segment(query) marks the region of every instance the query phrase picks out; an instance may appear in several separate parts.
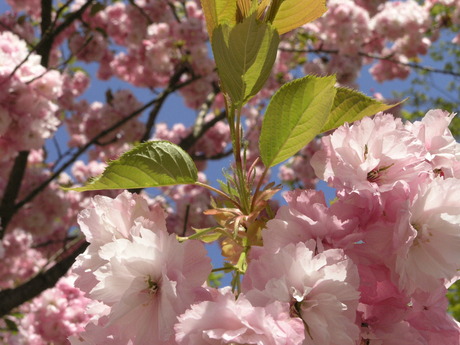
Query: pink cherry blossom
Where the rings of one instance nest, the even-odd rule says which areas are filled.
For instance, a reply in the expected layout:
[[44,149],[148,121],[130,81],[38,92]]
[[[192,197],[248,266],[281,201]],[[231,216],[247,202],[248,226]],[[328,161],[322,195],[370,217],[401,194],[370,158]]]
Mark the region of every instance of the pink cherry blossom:
[[[15,156],[17,151],[41,148],[45,139],[49,138],[58,128],[60,121],[56,115],[58,108],[55,103],[62,92],[62,77],[60,72],[48,70],[40,64],[40,56],[34,53],[29,54],[26,42],[10,32],[6,31],[0,33],[0,83],[1,87],[0,94],[0,113],[2,117],[0,124],[0,146],[3,152],[1,160],[7,160]],[[20,67],[15,70],[16,65]]]
[[25,318],[21,320],[20,325],[22,335],[28,337],[23,340],[36,337],[42,341],[36,344],[46,344],[50,343],[63,344],[67,344],[67,337],[74,334],[81,332],[84,328],[90,317],[86,312],[86,306],[90,300],[84,297],[84,293],[73,286],[74,277],[60,279],[54,288],[47,290],[34,300],[27,306],[28,310]]
[[345,257],[341,249],[330,249],[315,255],[315,241],[304,243],[290,244],[282,248],[275,254],[269,252],[262,255],[256,260],[251,261],[243,281],[243,291],[256,307],[272,301],[280,301],[291,305],[293,317],[299,317],[305,324],[305,338],[304,345],[316,345],[355,344],[359,333],[355,320],[359,296],[358,288],[359,280],[357,268],[349,258]]
[[147,202],[144,198],[139,195],[126,192],[120,194],[114,199],[104,196],[97,196],[93,198],[91,207],[81,211],[78,217],[78,221],[81,230],[90,244],[85,253],[80,256],[74,267],[74,272],[79,275],[75,285],[84,291],[90,291],[97,283],[97,282],[92,272],[105,263],[97,254],[101,246],[116,239],[123,238],[129,238],[137,232],[131,232],[136,222],[146,222],[150,223],[152,228],[157,228],[162,231],[166,231],[165,215],[161,207],[157,206],[150,212]]
[[399,286],[409,292],[413,292],[417,288],[426,291],[432,291],[446,282],[458,277],[459,264],[460,260],[458,248],[460,244],[460,207],[460,185],[459,180],[453,178],[443,179],[438,177],[428,184],[421,187],[416,199],[406,212],[402,214],[395,233],[395,239],[400,245],[395,262],[395,270],[399,277]]
[[25,281],[29,279],[34,275],[46,264],[46,260],[37,249],[32,248],[33,242],[32,235],[20,229],[15,229],[6,234],[2,242],[2,265],[0,265],[0,288],[4,289],[8,288],[12,288],[20,281]]
[[435,172],[443,176],[453,176],[453,168],[456,162],[460,161],[460,145],[452,135],[448,127],[455,115],[441,110],[429,110],[421,121],[417,121],[413,123],[407,122],[406,127],[424,144],[427,151],[426,160],[430,162]]
[[202,302],[194,305],[181,316],[175,327],[176,335],[176,341],[181,345],[193,345],[197,344],[210,345],[222,345],[226,344],[239,345],[253,344],[258,345],[299,345],[303,343],[304,336],[303,331],[303,325],[300,319],[290,319],[290,308],[288,303],[273,302],[264,306],[254,306],[242,293],[236,298],[229,288],[223,288],[217,295],[214,300]]
[[265,249],[274,252],[290,243],[295,244],[299,242],[306,242],[309,240],[315,240],[322,246],[326,248],[346,247],[360,239],[352,234],[357,226],[357,220],[352,218],[342,218],[333,213],[335,209],[328,208],[322,192],[311,190],[297,190],[285,193],[285,198],[289,206],[281,206],[274,219],[269,220],[266,226],[262,233]]
[[431,171],[430,165],[425,161],[426,151],[424,145],[405,129],[401,121],[387,114],[377,115],[374,119],[366,118],[351,125],[346,124],[338,129],[332,134],[322,138],[323,148],[312,157],[311,163],[318,177],[329,182],[333,187],[350,191],[368,190],[374,194],[379,194],[390,190],[397,184],[402,184],[412,191]]
[[92,298],[105,304],[111,308],[107,316],[109,324],[116,324],[124,329],[127,336],[135,344],[144,344],[148,341],[153,341],[157,344],[169,344],[173,336],[173,326],[177,316],[181,313],[203,293],[201,287],[211,270],[210,261],[202,244],[194,241],[179,243],[175,235],[171,235],[166,231],[164,213],[161,209],[157,208],[150,212],[146,201],[139,196],[124,192],[115,199],[100,197],[94,199],[94,208],[83,211],[79,219],[79,223],[90,244],[85,253],[78,257],[75,270],[81,274],[77,283]]
[[428,12],[423,9],[423,7],[413,0],[403,1],[385,2],[376,15],[372,19],[372,28],[380,34],[391,39],[396,39],[402,36],[402,35],[416,33],[429,25],[429,20]]
[[[195,242],[178,243],[174,235],[170,235],[162,231],[153,231],[140,227],[138,236],[133,236],[131,241],[124,239],[118,239],[101,247],[99,254],[108,262],[93,273],[99,282],[90,293],[91,297],[103,302],[112,307],[109,317],[109,323],[116,323],[125,329],[126,334],[133,340],[133,344],[144,344],[148,341],[153,341],[157,344],[169,344],[173,335],[173,326],[178,315],[184,311],[196,298],[196,292],[205,281],[210,271],[209,259],[205,256],[206,252],[202,244]],[[135,320],[136,326],[132,325]]]
[[411,310],[406,318],[413,328],[417,330],[426,340],[429,345],[441,344],[458,344],[460,341],[460,330],[459,323],[446,311],[448,303],[446,296],[446,290],[443,286],[429,293],[418,290],[413,296]]

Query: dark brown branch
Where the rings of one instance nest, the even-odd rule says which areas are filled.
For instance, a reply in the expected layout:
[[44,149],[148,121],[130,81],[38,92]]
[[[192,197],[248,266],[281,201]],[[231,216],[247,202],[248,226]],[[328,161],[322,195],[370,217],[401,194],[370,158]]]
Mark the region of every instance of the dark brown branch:
[[51,51],[54,38],[51,34],[52,12],[52,0],[41,0],[41,35],[43,39],[41,45],[37,48],[37,52],[41,57],[41,63],[44,67],[48,67],[49,58]]
[[201,106],[198,113],[197,118],[195,122],[193,130],[188,136],[183,139],[180,144],[181,148],[186,151],[190,149],[196,142],[199,139],[212,127],[218,122],[226,118],[226,113],[222,112],[207,123],[204,123],[205,116],[207,115],[215,99],[216,95],[220,92],[219,87],[215,84],[213,84],[213,91],[207,97],[205,101]]
[[200,155],[191,155],[192,159],[195,160],[199,161],[208,160],[219,160],[226,157],[230,156],[233,152],[233,148],[229,150],[212,156]]
[[[35,51],[41,56],[41,65],[47,68],[49,63],[49,59],[55,37],[80,17],[93,0],[89,0],[77,11],[66,17],[65,21],[54,30],[54,23],[52,21],[52,0],[41,0],[41,11],[42,15],[41,20],[41,40],[28,54],[23,61],[16,66],[10,74],[11,78],[21,66],[27,61],[31,54]],[[18,208],[17,206],[13,206],[18,195],[27,164],[28,152],[24,151],[19,153],[15,160],[0,208],[1,225],[0,234],[0,239],[2,238],[9,223]]]
[[218,122],[223,120],[226,118],[226,114],[223,110],[222,112],[211,120],[206,123],[205,122],[198,132],[193,132],[183,139],[182,140],[180,144],[181,148],[185,150],[189,150],[196,142],[199,139],[212,127]]
[[[156,105],[152,110],[149,115],[148,119],[146,123],[146,129],[142,138],[141,137],[141,142],[147,141],[151,138],[152,134],[152,130],[156,119],[162,107],[168,96],[177,90],[177,84],[180,80],[181,76],[189,70],[185,65],[180,65],[175,72],[171,78],[166,89],[162,92],[158,98],[158,101]],[[189,83],[194,81],[198,78],[190,78]]]
[[76,257],[84,251],[89,244],[85,242],[80,245],[74,252],[57,263],[52,267],[46,271],[38,274],[33,278],[27,282],[13,289],[8,289],[0,291],[0,317],[7,315],[10,311],[38,295],[45,290],[54,286],[61,277],[65,275],[74,262]]
[[[363,52],[357,52],[357,55],[378,60],[382,60],[390,62],[415,69],[417,69],[432,73],[435,73],[449,75],[456,77],[460,77],[460,72],[449,71],[428,66],[424,66],[419,64],[408,62],[403,62],[396,59],[391,58],[391,56],[383,56],[371,54]],[[319,53],[332,54],[337,55],[342,53],[338,50],[318,49],[306,49],[284,48],[280,48],[280,50],[285,52],[306,53]],[[343,55],[351,57],[351,55],[344,54]]]
[[110,127],[102,131],[98,134],[86,144],[80,148],[75,152],[71,158],[67,161],[58,169],[46,180],[40,185],[32,191],[22,200],[15,205],[14,211],[16,211],[35,198],[41,191],[45,189],[48,184],[54,180],[73,163],[92,145],[99,141],[103,137],[124,124],[141,113],[146,109],[156,103],[159,99],[155,99],[150,102],[146,104],[142,107],[132,113],[128,116],[120,120]]
[[86,3],[81,6],[77,11],[73,12],[66,16],[64,21],[58,26],[56,28],[51,34],[53,38],[53,41],[55,37],[56,37],[71,25],[75,20],[80,19],[83,14],[89,7],[95,1],[93,0],[87,0]]
[[[9,178],[7,186],[4,193],[0,207],[1,226],[0,233],[0,239],[2,238],[11,219],[14,214],[14,205],[20,189],[27,165],[28,151],[21,151],[15,159]],[[49,41],[43,38],[47,36],[52,22],[52,0],[41,0],[41,34],[43,43]],[[37,53],[41,56],[41,65],[47,68],[52,45],[52,40],[50,44],[44,43],[37,49]],[[11,77],[20,66],[19,64],[11,74]],[[30,52],[24,61],[25,62],[30,54]]]
[[21,151],[16,158],[9,176],[8,183],[5,190],[0,207],[1,228],[0,229],[0,239],[2,239],[5,233],[7,227],[14,213],[14,205],[20,189],[21,183],[25,173],[29,151]]
[[[73,23],[76,19],[80,18],[86,9],[92,4],[93,0],[89,0],[78,10],[68,15],[63,23],[61,23],[53,32],[52,28],[55,26],[49,26],[46,32],[42,32],[42,36],[39,42],[34,46],[31,49],[24,59],[15,67],[6,80],[12,77],[22,65],[24,65],[33,53],[37,53],[42,56],[41,62],[43,66],[47,67],[48,62],[49,58],[49,51],[47,54],[43,46],[51,49],[55,37],[56,37],[63,31]],[[43,58],[42,52],[48,57]],[[43,2],[50,1],[51,0],[42,0]],[[49,20],[45,18],[45,22],[49,22]],[[42,21],[42,27],[44,27],[43,20]]]
[[[22,200],[16,204],[14,208],[14,212],[15,212],[32,200],[54,180],[73,163],[92,145],[96,143],[103,137],[120,127],[130,120],[137,116],[150,107],[159,101],[159,98],[155,98],[155,99],[149,102],[126,117],[120,120],[108,128],[102,131],[94,137],[86,144],[77,150],[69,160],[67,161],[58,169],[46,180],[32,191]],[[174,90],[170,90],[173,92],[189,84],[196,79],[190,79],[176,86]]]
[[138,5],[136,4],[134,0],[129,0],[129,3],[139,11],[140,13],[146,20],[149,25],[152,24],[153,24],[153,20],[150,17],[145,11],[145,10]]

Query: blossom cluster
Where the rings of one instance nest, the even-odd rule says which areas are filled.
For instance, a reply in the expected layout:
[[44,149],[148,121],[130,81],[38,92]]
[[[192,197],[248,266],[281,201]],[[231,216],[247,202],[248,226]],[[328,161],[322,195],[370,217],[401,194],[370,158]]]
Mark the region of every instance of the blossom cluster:
[[299,344],[308,345],[368,344],[373,345],[414,344],[420,345],[457,344],[460,340],[460,326],[446,311],[445,289],[458,278],[460,238],[460,147],[447,128],[454,114],[432,109],[421,121],[405,123],[389,114],[381,114],[339,128],[331,134],[322,138],[322,145],[311,159],[316,175],[338,190],[336,198],[329,207],[321,191],[295,190],[286,194],[287,205],[281,207],[262,232],[263,246],[252,246],[248,255],[248,264],[238,295],[228,287],[214,289],[205,282],[212,269],[203,244],[198,239],[179,242],[171,229],[167,228],[164,211],[157,205],[149,208],[147,201],[140,196],[124,192],[114,199],[101,196],[93,198],[93,205],[79,215],[79,224],[90,245],[78,259],[73,271],[79,276],[75,284],[93,301],[89,310],[93,315],[85,331],[71,338],[71,344],[241,344]]
[[25,315],[19,322],[17,334],[11,333],[4,340],[4,344],[17,345],[25,344],[30,345],[59,344],[64,344],[68,343],[67,338],[76,333],[82,332],[90,317],[86,311],[87,306],[90,300],[84,297],[83,292],[74,286],[75,276],[60,279],[54,288],[49,289],[29,303],[22,305],[19,312]]
[[[321,192],[297,191],[286,194],[287,206],[283,206],[263,231],[264,247],[252,246],[248,267],[238,298],[228,289],[214,289],[205,284],[210,268],[201,242],[176,243],[175,235],[191,235],[193,227],[215,226],[215,220],[201,212],[210,207],[211,194],[194,185],[163,188],[166,199],[104,191],[105,197],[61,191],[60,186],[84,182],[102,171],[107,160],[114,159],[146,134],[179,144],[196,128],[155,123],[152,134],[135,112],[144,105],[131,88],[106,92],[106,101],[92,102],[82,98],[93,80],[80,67],[96,66],[98,79],[144,88],[155,98],[162,90],[177,90],[187,107],[199,109],[218,83],[211,57],[203,13],[198,0],[172,1],[97,2],[55,37],[49,52],[49,68],[42,67],[38,49],[41,5],[37,0],[7,0],[13,10],[0,16],[0,196],[13,184],[20,186],[15,204],[29,198],[6,226],[0,244],[0,289],[15,288],[60,259],[76,232],[78,212],[85,208],[78,222],[91,243],[87,253],[79,258],[77,289],[67,280],[19,309],[26,316],[16,322],[19,332],[14,337],[0,339],[7,344],[67,344],[68,335],[74,344],[84,343],[253,344],[327,344],[360,342],[371,345],[456,343],[457,325],[446,313],[445,288],[456,279],[457,257],[459,150],[447,127],[453,116],[432,110],[422,121],[404,124],[386,114],[338,129],[335,133],[305,147],[281,171],[283,180],[310,188],[321,178],[337,189],[337,199],[328,207]],[[417,60],[436,41],[445,22],[460,25],[460,0],[393,1],[377,0],[329,0],[325,17],[300,29],[309,50],[333,52],[307,61],[288,49],[302,47],[295,33],[284,34],[272,74],[265,87],[242,113],[245,119],[248,164],[256,164],[256,173],[262,172],[257,144],[266,100],[282,83],[291,80],[300,63],[306,73],[323,74],[337,73],[339,84],[354,85],[362,67],[374,63],[370,71],[377,82],[407,76],[410,70],[404,63]],[[228,125],[220,120],[203,134],[188,151],[196,159],[201,183],[205,180],[206,159],[224,156],[231,140]],[[78,0],[55,4],[60,10],[53,9],[53,29],[64,23],[86,2]],[[52,163],[44,144],[60,130],[69,140]],[[17,183],[12,175],[14,161],[21,150],[30,152],[22,180]],[[161,332],[150,329],[152,316],[148,325],[138,322],[139,311],[159,314]],[[205,123],[221,112],[225,100],[220,93],[209,107]],[[129,117],[130,121],[93,141],[102,131]],[[67,157],[72,164],[69,173],[54,174]],[[74,153],[92,143],[87,162]],[[432,14],[434,6],[445,6],[448,19]],[[114,292],[108,290],[113,282],[127,289]],[[338,333],[323,333],[325,323]],[[143,310],[145,300],[151,309]],[[101,240],[95,233],[106,233]],[[9,328],[1,321],[1,330]]]
[[48,70],[40,64],[40,56],[34,53],[30,54],[25,42],[13,33],[6,31],[0,33],[0,145],[2,153],[0,161],[6,161],[15,156],[17,152],[41,148],[46,138],[50,138],[57,129],[60,122],[57,115],[58,107],[55,103],[62,92],[63,78],[58,71]]
[[[458,23],[460,17],[458,9],[460,4],[458,0],[448,1],[433,0],[421,3],[414,0],[400,1],[390,1],[378,0],[372,1],[350,0],[328,0],[328,10],[322,18],[305,26],[305,32],[313,38],[307,43],[311,45],[311,52],[319,54],[328,54],[327,59],[321,58],[312,58],[303,66],[306,73],[326,74],[337,73],[338,80],[341,84],[356,86],[355,81],[363,66],[371,64],[370,73],[375,80],[381,82],[394,79],[405,79],[410,74],[409,62],[416,57],[427,54],[428,50],[439,38],[443,25],[442,15],[433,15],[432,10],[435,5],[441,5],[447,9],[441,13],[453,12],[451,17],[453,22]],[[292,40],[291,44],[298,47],[299,41]]]

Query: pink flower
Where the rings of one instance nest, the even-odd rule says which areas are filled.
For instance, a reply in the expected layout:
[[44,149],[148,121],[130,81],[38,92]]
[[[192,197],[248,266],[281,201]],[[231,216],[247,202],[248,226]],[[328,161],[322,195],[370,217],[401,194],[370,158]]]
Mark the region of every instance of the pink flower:
[[70,344],[75,345],[133,345],[133,343],[126,334],[123,328],[120,327],[116,324],[108,324],[108,318],[107,316],[110,312],[111,308],[101,302],[95,301],[91,301],[87,309],[87,314],[92,315],[90,322],[86,326],[84,331],[68,338]]
[[131,230],[136,221],[142,218],[151,223],[150,226],[166,232],[166,228],[163,211],[158,208],[151,212],[145,199],[137,194],[131,194],[125,190],[114,199],[103,196],[95,196],[92,202],[94,207],[82,211],[79,215],[78,220],[81,230],[85,235],[87,241],[94,245],[103,245],[115,239],[122,238],[129,238],[133,234]]
[[273,302],[262,307],[254,305],[241,293],[236,300],[234,295],[229,288],[223,288],[213,301],[207,301],[196,304],[179,317],[179,323],[175,325],[176,341],[181,345],[219,345],[223,344],[242,345],[248,344],[267,345],[301,345],[304,338],[303,331],[303,325],[300,319],[290,319],[289,303]]
[[133,345],[150,343],[159,344],[170,344],[173,334],[173,326],[176,321],[177,316],[184,312],[197,297],[202,285],[206,280],[211,270],[210,261],[206,256],[206,250],[201,243],[193,241],[182,243],[177,242],[175,235],[170,235],[163,231],[146,229],[139,225],[139,236],[133,236],[131,241],[126,239],[118,239],[103,246],[100,250],[99,255],[108,262],[94,273],[99,282],[90,293],[90,297],[94,298],[112,307],[109,317],[109,324],[118,324],[133,341]]
[[90,300],[84,297],[82,292],[73,286],[74,277],[69,278],[62,278],[54,288],[45,291],[38,297],[32,301],[29,312],[25,318],[21,323],[22,327],[28,328],[28,332],[32,332],[38,335],[46,342],[64,344],[68,336],[81,332],[84,328],[90,317],[85,311],[86,306]]
[[328,208],[323,193],[318,191],[310,190],[297,190],[285,193],[285,198],[289,206],[282,206],[278,211],[275,218],[267,222],[266,228],[262,233],[264,244],[264,248],[270,251],[275,252],[290,243],[306,242],[312,239],[316,241],[327,248],[336,247],[343,247],[359,240],[353,237],[352,233],[356,228],[358,222],[349,215],[345,218],[339,217],[335,214],[335,210],[343,212],[343,207],[339,208]]
[[[206,293],[202,287],[211,270],[210,260],[202,243],[194,241],[179,243],[174,235],[170,235],[165,228],[164,211],[155,207],[151,213],[144,198],[124,192],[115,199],[100,197],[94,198],[94,207],[81,213],[79,222],[90,244],[86,251],[77,258],[77,269],[80,275],[79,284],[84,291],[88,292],[90,297],[107,305],[110,309],[103,324],[113,325],[124,330],[124,336],[130,339],[134,345],[141,345],[149,343],[160,344],[172,344],[174,331],[173,327],[177,317],[201,296]],[[95,327],[93,322],[90,327]]]
[[417,287],[425,291],[432,291],[442,285],[444,280],[450,281],[458,276],[458,271],[460,267],[460,220],[460,183],[458,179],[451,178],[447,179],[437,178],[426,186],[422,186],[415,200],[407,212],[402,215],[396,230],[394,242],[402,244],[396,255],[395,264],[395,269],[399,276],[399,286],[409,292],[413,292]]
[[404,127],[399,119],[394,119],[392,115],[384,114],[372,118],[365,118],[351,125],[346,124],[336,130],[333,134],[323,138],[323,148],[312,157],[311,163],[318,177],[327,181],[334,187],[349,191],[368,190],[376,194],[391,190],[397,182],[410,187],[416,187],[422,178],[427,176],[431,169],[430,165],[425,160],[426,150],[422,142],[418,140],[408,131]]
[[436,173],[442,176],[444,175],[453,176],[452,171],[456,163],[460,162],[460,145],[453,136],[448,127],[455,115],[441,110],[429,110],[421,121],[417,121],[413,123],[407,122],[405,127],[409,130],[424,144],[427,151],[426,160],[431,163],[432,167]]
[[359,282],[358,272],[352,261],[346,257],[341,249],[331,249],[315,255],[315,241],[310,241],[306,243],[289,244],[275,254],[265,253],[256,260],[251,261],[243,281],[243,291],[251,302],[257,306],[274,301],[278,301],[291,304],[292,317],[301,318],[305,325],[305,338],[304,345],[330,345],[347,344],[354,345],[358,338],[359,330],[355,322],[359,294],[357,290]]
[[460,325],[452,316],[447,313],[448,302],[446,296],[446,288],[442,286],[436,290],[428,293],[419,290],[413,295],[411,312],[406,317],[411,326],[419,331],[430,345],[445,344],[460,344]]
[[138,234],[139,227],[133,227],[137,223],[150,223],[149,228],[155,228],[166,232],[165,216],[161,207],[156,206],[151,213],[145,199],[138,195],[125,191],[117,196],[115,199],[103,196],[97,196],[92,199],[92,207],[81,211],[78,217],[78,222],[81,230],[85,235],[87,240],[90,244],[84,253],[78,257],[74,266],[74,272],[79,275],[76,284],[82,290],[89,292],[98,283],[92,273],[107,262],[100,257],[98,253],[101,247],[106,244],[120,238],[131,239],[133,235]]

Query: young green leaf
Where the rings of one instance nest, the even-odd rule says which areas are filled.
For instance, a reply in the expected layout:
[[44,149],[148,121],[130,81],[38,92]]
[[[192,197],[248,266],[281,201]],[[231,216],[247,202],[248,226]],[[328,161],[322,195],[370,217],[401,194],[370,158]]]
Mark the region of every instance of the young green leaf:
[[326,122],[334,99],[335,93],[334,85],[336,81],[335,76],[321,77],[308,76],[295,80],[282,86],[272,98],[268,106],[262,125],[259,148],[262,160],[266,167],[271,167],[289,158],[306,145],[319,133]]
[[224,24],[217,27],[214,31],[212,41],[212,46],[215,60],[223,91],[229,95],[235,106],[241,106],[245,103],[262,88],[269,76],[277,54],[277,50],[279,42],[279,36],[275,29],[269,24],[260,22],[256,19],[257,13],[255,12],[241,22],[232,27]]
[[201,0],[201,3],[206,20],[208,34],[211,41],[214,29],[220,24],[226,24],[232,26],[236,23],[237,4],[236,0]]
[[325,13],[327,9],[325,0],[284,0],[281,4],[273,22],[273,26],[276,28],[280,35],[297,28],[320,17]]
[[375,114],[381,111],[387,110],[398,104],[389,105],[385,104],[367,96],[358,91],[342,87],[338,87],[328,120],[321,130],[323,132],[339,127],[346,122],[350,123]]
[[150,141],[139,145],[124,154],[117,160],[110,162],[102,174],[83,187],[69,188],[63,188],[67,190],[82,191],[116,189],[130,189],[154,187],[181,184],[193,184],[198,180],[196,167],[190,156],[178,146],[166,141]]

